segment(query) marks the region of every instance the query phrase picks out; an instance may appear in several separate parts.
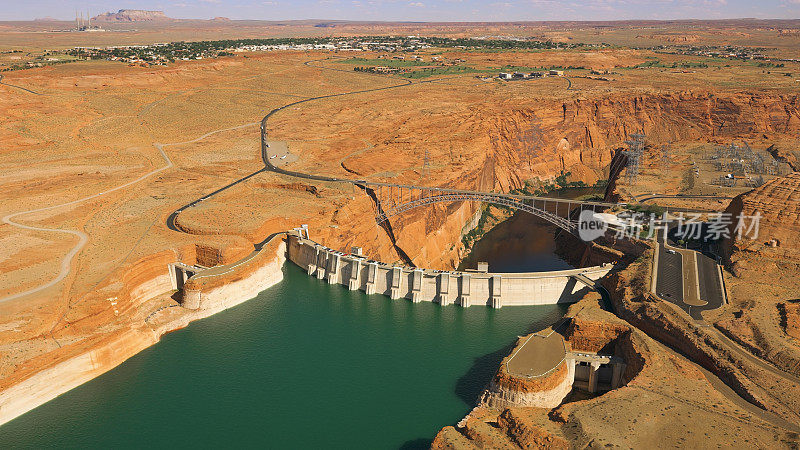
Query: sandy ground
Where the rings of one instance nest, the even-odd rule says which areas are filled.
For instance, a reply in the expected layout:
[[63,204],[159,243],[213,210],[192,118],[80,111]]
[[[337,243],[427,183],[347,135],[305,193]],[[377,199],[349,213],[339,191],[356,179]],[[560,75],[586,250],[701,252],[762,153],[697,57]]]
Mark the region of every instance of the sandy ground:
[[[391,262],[398,258],[388,237],[372,220],[373,207],[368,197],[352,187],[300,181],[264,172],[180,215],[180,225],[190,233],[169,232],[163,221],[177,207],[260,168],[258,121],[270,110],[303,98],[406,84],[397,78],[325,69],[348,69],[329,54],[281,52],[181,63],[164,68],[139,68],[106,61],[85,62],[7,73],[4,81],[38,93],[0,86],[0,140],[0,217],[39,209],[12,217],[15,223],[43,229],[72,230],[72,234],[0,224],[0,389],[88,349],[104,338],[143,323],[142,318],[173,302],[164,291],[144,298],[130,292],[131,278],[164,275],[167,262],[194,262],[197,243],[230,250],[231,259],[249,253],[248,245],[274,232],[309,223],[313,238],[335,249],[362,245],[369,255]],[[615,49],[590,52],[456,53],[470,66],[489,70],[506,64],[587,66],[572,75],[584,75],[590,66],[615,68],[614,82],[574,78],[571,91],[563,79],[554,78],[522,83],[481,82],[472,75],[448,76],[382,91],[310,102],[280,111],[267,125],[275,156],[287,168],[314,173],[441,186],[509,190],[531,179],[546,180],[568,171],[588,183],[604,176],[613,148],[620,146],[626,131],[659,120],[656,116],[630,114],[625,105],[633,99],[670,102],[669,94],[689,92],[733,96],[744,90],[775,97],[796,95],[796,87],[788,77],[769,77],[752,64],[719,65],[690,74],[663,69],[630,69],[652,54]],[[398,243],[421,265],[451,269],[459,231],[475,209],[459,208],[416,211],[396,220]],[[653,192],[656,186],[681,193],[681,160],[692,156],[693,148],[717,141],[698,132],[696,136],[678,136],[674,166],[667,176],[656,179],[648,166],[633,193]],[[541,124],[542,143],[535,154],[517,143],[519,135],[534,123]],[[18,46],[28,34],[0,31],[5,45]],[[85,235],[86,241],[72,258],[67,258]],[[53,286],[17,297],[55,280]],[[431,212],[449,212],[449,221]],[[62,45],[76,45],[68,34]],[[787,137],[767,136],[763,142]]]

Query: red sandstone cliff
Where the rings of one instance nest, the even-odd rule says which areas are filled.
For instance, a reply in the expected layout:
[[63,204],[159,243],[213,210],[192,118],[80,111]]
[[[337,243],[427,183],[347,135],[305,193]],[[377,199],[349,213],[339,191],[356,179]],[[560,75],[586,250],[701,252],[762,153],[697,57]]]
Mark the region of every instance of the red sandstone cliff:
[[[777,178],[749,192],[740,195],[732,200],[726,212],[731,213],[735,217],[760,215],[758,234],[757,239],[730,239],[727,244],[728,255],[735,261],[740,259],[739,255],[733,255],[733,253],[743,251],[758,252],[760,256],[771,258],[793,258],[800,255],[800,209],[800,172],[794,172],[783,177]],[[730,227],[731,236],[736,236],[735,224]]]
[[[610,167],[622,164],[611,164],[614,149],[621,147],[630,134],[644,132],[652,142],[685,141],[728,141],[733,138],[744,138],[768,135],[800,134],[800,97],[796,95],[737,93],[682,92],[631,96],[613,95],[597,98],[585,98],[564,102],[538,101],[534,106],[529,100],[486,107],[497,110],[495,114],[477,113],[483,116],[473,124],[481,134],[474,139],[486,142],[481,154],[469,157],[483,163],[451,171],[428,180],[428,184],[508,192],[523,187],[528,180],[550,181],[562,173],[571,172],[572,179],[591,184],[600,178],[605,178]],[[476,209],[475,205],[452,204],[413,210],[391,220],[399,247],[405,250],[417,265],[448,269],[457,258],[458,251],[455,234]],[[448,160],[445,150],[432,147],[430,158]]]

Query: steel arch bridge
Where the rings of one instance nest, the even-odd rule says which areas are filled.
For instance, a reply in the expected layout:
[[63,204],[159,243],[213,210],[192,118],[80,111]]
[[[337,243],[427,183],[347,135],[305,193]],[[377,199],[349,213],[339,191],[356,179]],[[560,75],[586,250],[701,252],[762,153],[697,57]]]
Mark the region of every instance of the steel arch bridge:
[[371,188],[376,197],[376,221],[380,224],[387,222],[390,218],[419,207],[442,203],[469,201],[475,201],[505,206],[517,210],[526,212],[547,221],[572,234],[577,235],[580,212],[587,209],[598,212],[619,205],[615,203],[595,202],[543,197],[462,190],[420,187],[418,186],[361,182],[359,186]]

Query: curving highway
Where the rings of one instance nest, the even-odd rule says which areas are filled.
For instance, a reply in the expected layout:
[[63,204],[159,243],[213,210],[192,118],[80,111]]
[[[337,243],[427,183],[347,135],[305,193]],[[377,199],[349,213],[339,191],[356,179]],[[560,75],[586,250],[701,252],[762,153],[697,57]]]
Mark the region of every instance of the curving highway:
[[[193,201],[182,206],[169,215],[166,222],[167,227],[174,231],[183,232],[176,224],[176,220],[181,212],[251,178],[260,173],[268,171],[298,178],[316,181],[351,184],[367,189],[374,187],[394,187],[406,189],[424,188],[420,186],[375,182],[359,179],[342,178],[311,174],[283,169],[274,165],[270,162],[267,150],[268,144],[266,126],[269,119],[279,112],[291,107],[312,101],[358,94],[375,92],[403,87],[415,84],[432,83],[439,80],[413,81],[396,77],[389,77],[403,81],[398,84],[376,88],[312,97],[296,101],[274,109],[270,111],[261,119],[261,155],[264,167],[249,174]],[[467,190],[446,189],[431,187],[423,187],[427,190],[439,191],[445,194],[462,194],[467,195],[501,197],[518,200],[544,200],[563,203],[563,199]],[[326,59],[306,61],[304,65],[332,71],[351,73],[351,71],[312,64]],[[570,203],[582,203],[605,207],[616,206],[616,203],[592,202],[581,202],[573,201]],[[568,90],[573,85],[568,78]],[[266,240],[255,245],[259,246],[264,244]],[[383,75],[372,75],[384,78],[388,78]]]
[[[361,187],[382,186],[413,188],[417,186],[405,186],[388,183],[369,182],[364,180],[330,177],[285,170],[271,164],[267,155],[267,141],[266,124],[271,117],[282,110],[301,104],[317,100],[367,93],[399,88],[414,84],[431,83],[439,80],[412,81],[398,77],[388,77],[402,82],[390,86],[305,98],[271,110],[261,121],[213,131],[192,140],[167,144],[157,143],[152,144],[159,150],[165,165],[140,176],[136,179],[107,190],[65,203],[8,214],[1,219],[4,223],[25,230],[62,233],[78,237],[78,242],[61,260],[58,274],[50,280],[33,288],[1,298],[0,303],[20,298],[50,288],[65,279],[70,272],[72,261],[88,242],[88,235],[80,230],[75,230],[27,225],[18,221],[23,216],[87,202],[110,193],[126,188],[174,166],[165,151],[163,147],[195,143],[217,133],[239,129],[260,124],[261,128],[261,148],[263,167],[179,208],[169,215],[166,222],[168,228],[175,231],[182,232],[175,224],[175,220],[182,211],[195,205],[249,179],[262,172],[269,171],[310,180],[353,184]],[[473,191],[461,191],[440,189],[442,191],[483,195],[500,195],[512,198],[541,198],[534,197]],[[313,64],[325,59],[306,61],[304,65],[332,71],[352,73],[348,70],[332,68]],[[35,95],[45,95],[23,87],[2,82],[4,76],[0,74],[0,85],[16,88]],[[254,246],[259,250],[273,235],[269,237]],[[364,74],[387,79],[384,75]],[[438,188],[427,188],[437,190]]]
[[69,274],[72,260],[85,245],[88,240],[88,236],[80,230],[67,230],[58,228],[38,227],[16,222],[14,219],[20,216],[56,209],[62,207],[79,204],[128,187],[168,168],[173,167],[173,164],[163,149],[164,144],[154,144],[158,149],[166,164],[141,176],[134,180],[115,187],[111,189],[90,195],[79,199],[64,203],[10,214],[3,217],[2,222],[21,229],[50,232],[64,233],[79,237],[79,241],[62,259],[58,275],[49,281],[39,286],[25,291],[1,298],[0,302],[5,302],[29,295],[46,289],[60,282]]
[[257,125],[258,121],[241,125],[217,130],[206,133],[195,139],[173,143],[154,143],[165,163],[166,164],[145,174],[136,179],[107,190],[65,203],[13,213],[3,217],[2,222],[21,229],[39,231],[62,233],[78,237],[78,243],[62,258],[58,274],[52,279],[34,288],[1,298],[0,303],[20,298],[49,288],[64,280],[71,270],[71,262],[87,243],[88,237],[85,233],[79,230],[73,230],[27,225],[14,220],[20,217],[27,215],[82,203],[131,186],[174,166],[173,163],[164,150],[164,147],[195,143],[215,134]]
[[[350,180],[293,172],[278,168],[270,163],[267,153],[268,145],[266,131],[266,122],[275,114],[290,107],[317,100],[380,91],[407,86],[415,83],[404,79],[402,83],[384,87],[311,97],[296,101],[271,110],[260,120],[261,140],[261,154],[264,167],[257,170],[218,189],[182,206],[169,215],[166,222],[167,227],[173,231],[184,232],[175,225],[175,221],[180,213],[186,209],[194,206],[201,202],[243,182],[264,171],[271,171],[297,177],[319,181],[352,183],[354,181]],[[319,66],[313,66],[334,71],[345,71],[341,69],[336,69]],[[312,63],[321,60],[314,60],[303,63],[309,67]],[[263,244],[266,240],[259,243]]]

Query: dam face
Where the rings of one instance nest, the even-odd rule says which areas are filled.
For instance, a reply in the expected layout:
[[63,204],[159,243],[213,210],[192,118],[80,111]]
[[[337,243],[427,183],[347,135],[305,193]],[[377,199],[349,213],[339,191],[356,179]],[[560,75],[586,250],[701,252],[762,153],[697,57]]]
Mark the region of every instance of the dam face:
[[521,273],[495,273],[472,271],[443,271],[406,267],[373,261],[362,256],[342,253],[328,248],[308,239],[295,235],[287,235],[288,259],[319,279],[325,279],[332,284],[342,284],[353,290],[361,290],[368,294],[383,294],[395,299],[404,298],[416,302],[434,302],[442,305],[455,304],[466,307],[472,305],[484,305],[498,308],[504,306],[544,305],[576,302],[591,289],[585,284],[586,280],[595,281],[604,276],[613,268],[611,264],[586,268],[556,271]]

